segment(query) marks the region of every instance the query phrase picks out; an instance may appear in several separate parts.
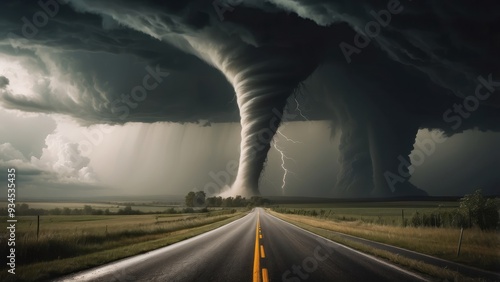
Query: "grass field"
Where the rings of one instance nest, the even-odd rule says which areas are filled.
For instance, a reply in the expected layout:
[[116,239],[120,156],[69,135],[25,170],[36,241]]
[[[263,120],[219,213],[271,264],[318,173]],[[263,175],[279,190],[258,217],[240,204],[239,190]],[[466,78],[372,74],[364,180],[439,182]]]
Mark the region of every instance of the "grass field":
[[460,228],[439,227],[441,228],[403,226],[401,210],[404,210],[405,219],[410,218],[417,212],[422,213],[447,210],[451,211],[457,207],[459,203],[453,202],[390,202],[379,203],[372,202],[368,203],[304,204],[279,205],[275,210],[280,211],[286,210],[300,212],[315,210],[316,217],[296,214],[273,213],[284,219],[317,228],[339,232],[400,247],[457,262],[493,271],[500,269],[500,234],[499,230],[483,231],[477,228],[465,229],[462,244],[460,256],[457,257],[457,248],[460,232]]
[[[346,202],[333,204],[329,203],[303,204],[282,204],[277,207],[292,210],[316,211],[321,218],[336,220],[351,221],[360,221],[368,223],[374,223],[384,225],[394,225],[396,226],[403,225],[403,213],[406,220],[410,220],[413,215],[417,212],[422,213],[428,213],[438,211],[451,211],[455,209],[459,206],[459,202],[439,202],[417,201],[413,202]],[[322,215],[321,211],[325,212]]]
[[[29,208],[36,209],[51,210],[57,208],[62,209],[67,208],[72,209],[83,209],[87,205],[91,206],[93,209],[100,210],[104,210],[108,209],[110,212],[115,213],[120,209],[124,208],[128,205],[132,205],[132,208],[145,213],[162,212],[171,207],[177,208],[178,205],[169,204],[165,204],[146,202],[28,202],[22,201],[24,202],[18,202],[15,204],[19,207],[21,204],[25,204],[29,205]],[[7,206],[7,201],[0,203],[0,208]]]
[[[77,215],[41,216],[39,235],[37,239],[37,221],[36,216],[17,216],[16,235],[16,258],[17,272],[22,274],[16,276],[16,281],[37,281],[51,277],[55,277],[154,249],[197,235],[215,228],[241,217],[245,214],[244,210],[218,210],[205,213],[175,214],[119,215]],[[0,281],[6,281],[9,276],[6,270],[6,265],[1,265]],[[6,237],[1,237],[0,250],[2,254],[7,254]],[[0,222],[6,222],[6,217],[0,217]]]
[[[129,215],[125,217],[121,215],[65,215],[55,216],[49,215],[40,217],[40,229],[39,234],[40,238],[48,236],[56,236],[72,234],[77,235],[85,234],[100,235],[108,235],[135,230],[140,230],[146,232],[152,232],[156,230],[170,229],[187,225],[200,221],[204,222],[206,218],[214,219],[217,212],[202,214],[163,214]],[[19,216],[17,219],[16,231],[25,238],[36,237],[37,227],[37,216]]]

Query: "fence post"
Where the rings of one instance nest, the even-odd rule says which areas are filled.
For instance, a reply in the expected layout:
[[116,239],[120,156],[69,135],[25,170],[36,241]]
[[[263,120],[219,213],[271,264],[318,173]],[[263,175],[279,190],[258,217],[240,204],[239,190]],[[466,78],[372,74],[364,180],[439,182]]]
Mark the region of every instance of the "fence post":
[[458,257],[460,253],[462,240],[463,234],[463,227],[462,227],[460,232],[460,236],[458,244],[457,254],[457,258]]
[[403,208],[401,213],[402,215],[402,226],[405,227],[406,226],[404,216],[404,210]]
[[37,215],[37,239],[38,241],[39,233],[40,219],[40,215]]

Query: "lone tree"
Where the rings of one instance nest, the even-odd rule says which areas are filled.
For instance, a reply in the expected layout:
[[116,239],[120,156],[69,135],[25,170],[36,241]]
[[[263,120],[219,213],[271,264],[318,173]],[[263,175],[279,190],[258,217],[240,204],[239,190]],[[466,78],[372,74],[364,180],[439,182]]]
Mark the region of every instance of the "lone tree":
[[195,193],[194,192],[190,192],[186,195],[185,200],[185,204],[187,207],[191,207],[195,206],[193,204],[195,196]]
[[188,207],[200,207],[205,206],[205,202],[206,196],[205,192],[201,191],[194,192],[190,191],[185,197],[185,205]]
[[465,195],[460,201],[460,209],[464,211],[468,215],[469,221],[469,225],[475,225],[479,226],[483,230],[490,229],[494,229],[497,227],[499,219],[498,206],[494,199],[489,198],[487,199],[482,195],[481,190],[476,190],[473,194]]
[[204,207],[205,205],[206,199],[206,195],[204,191],[197,191],[195,194],[194,201],[193,205],[196,207]]

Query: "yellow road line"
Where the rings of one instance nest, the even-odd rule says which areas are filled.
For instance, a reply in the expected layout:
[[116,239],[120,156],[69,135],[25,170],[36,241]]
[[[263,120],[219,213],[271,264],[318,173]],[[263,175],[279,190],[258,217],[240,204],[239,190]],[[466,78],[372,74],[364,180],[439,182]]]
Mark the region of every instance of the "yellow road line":
[[262,245],[260,245],[261,258],[265,258],[264,246]]
[[259,230],[260,226],[259,215],[259,211],[257,215],[256,234],[255,240],[254,259],[253,278],[253,282],[261,282],[260,271],[260,265],[259,246]]
[[259,238],[262,239],[262,235],[260,233]]
[[262,271],[263,282],[268,282],[269,280],[268,276],[268,272],[266,268],[263,268]]

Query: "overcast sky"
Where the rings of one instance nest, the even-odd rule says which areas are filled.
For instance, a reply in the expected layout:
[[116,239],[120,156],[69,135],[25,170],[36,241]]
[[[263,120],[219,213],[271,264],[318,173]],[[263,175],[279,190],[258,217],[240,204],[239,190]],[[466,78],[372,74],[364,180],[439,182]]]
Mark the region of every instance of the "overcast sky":
[[[491,27],[499,22],[500,9],[456,4],[452,6],[423,1],[419,4],[402,2],[392,12],[389,20],[365,47],[356,45],[356,34],[375,18],[373,14],[383,15],[390,1],[353,4],[349,1],[277,1],[223,1],[211,3],[204,1],[167,2],[149,1],[86,1],[51,2],[44,6],[31,1],[2,1],[0,14],[0,168],[17,167],[19,197],[87,197],[106,195],[183,195],[190,191],[202,190],[214,195],[238,184],[266,195],[360,197],[383,195],[393,181],[392,192],[424,191],[430,195],[462,195],[478,188],[498,194],[500,186],[500,113],[499,62],[500,34]],[[283,120],[278,133],[264,144],[270,147],[257,153],[264,157],[247,160],[251,139],[277,114]],[[399,172],[400,162],[412,162],[410,178]],[[357,49],[346,56],[346,48]],[[251,187],[254,180],[260,181],[258,187]],[[460,114],[455,105],[463,105]],[[5,183],[6,172],[0,178]],[[0,192],[7,193],[4,184]]]

